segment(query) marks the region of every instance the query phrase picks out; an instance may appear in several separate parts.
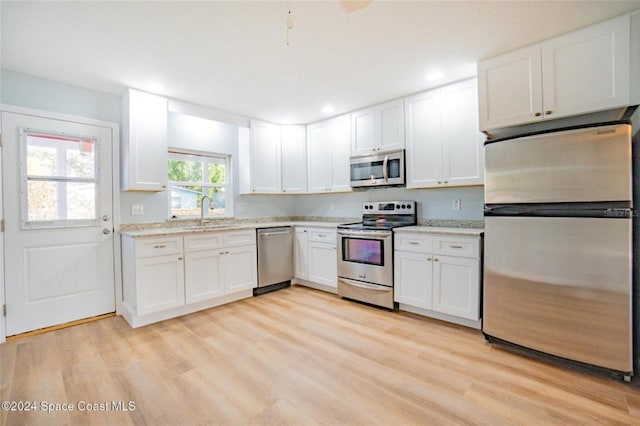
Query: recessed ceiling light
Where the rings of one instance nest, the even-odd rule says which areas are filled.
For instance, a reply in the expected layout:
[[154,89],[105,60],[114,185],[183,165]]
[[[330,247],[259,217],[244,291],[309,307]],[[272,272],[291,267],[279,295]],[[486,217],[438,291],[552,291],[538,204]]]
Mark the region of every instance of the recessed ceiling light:
[[432,72],[426,75],[426,80],[430,82],[434,82],[440,80],[444,78],[444,74],[441,72]]
[[321,112],[325,114],[329,114],[335,111],[335,108],[329,105],[327,105],[322,108]]

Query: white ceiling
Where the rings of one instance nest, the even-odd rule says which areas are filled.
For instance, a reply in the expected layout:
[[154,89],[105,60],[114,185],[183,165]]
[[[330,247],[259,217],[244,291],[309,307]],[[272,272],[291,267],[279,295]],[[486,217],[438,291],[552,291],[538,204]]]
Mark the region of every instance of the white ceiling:
[[[288,8],[286,1],[130,2],[17,2],[2,0],[1,4],[2,68],[120,95],[128,87],[143,89],[173,98],[278,123],[308,123],[324,118],[321,108],[328,103],[335,107],[335,115],[474,75],[477,61],[640,8],[640,1],[374,1],[360,11],[346,14],[338,0],[290,2],[294,26],[290,34],[290,47],[285,46],[285,24]],[[425,74],[434,71],[444,72],[444,79],[434,83],[425,81]]]

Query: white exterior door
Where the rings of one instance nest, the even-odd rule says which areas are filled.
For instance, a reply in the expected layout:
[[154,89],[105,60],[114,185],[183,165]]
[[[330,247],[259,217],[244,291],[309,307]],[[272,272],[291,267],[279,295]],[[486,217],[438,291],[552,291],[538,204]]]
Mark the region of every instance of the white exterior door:
[[2,112],[2,129],[4,146],[3,173],[6,229],[5,234],[5,299],[7,307],[6,334],[11,335],[115,311],[114,251],[112,199],[113,191],[112,166],[113,128],[4,112]]

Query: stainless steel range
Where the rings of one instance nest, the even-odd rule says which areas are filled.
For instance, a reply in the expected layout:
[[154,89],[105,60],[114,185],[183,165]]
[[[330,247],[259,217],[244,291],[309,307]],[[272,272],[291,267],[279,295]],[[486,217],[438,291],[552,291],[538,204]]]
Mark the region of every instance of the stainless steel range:
[[338,294],[343,297],[360,301],[392,309],[396,308],[393,292],[393,228],[417,224],[416,205],[415,201],[390,201],[386,202],[368,202],[363,205],[363,221],[358,223],[338,225]]

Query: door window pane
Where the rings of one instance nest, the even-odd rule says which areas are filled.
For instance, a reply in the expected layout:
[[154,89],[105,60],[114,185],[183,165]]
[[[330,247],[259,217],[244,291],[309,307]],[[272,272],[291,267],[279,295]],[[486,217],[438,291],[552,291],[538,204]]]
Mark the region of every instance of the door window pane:
[[29,176],[38,176],[95,178],[95,143],[92,139],[69,138],[59,136],[28,133],[27,138],[27,172]]
[[58,219],[57,196],[58,194],[56,182],[36,181],[28,181],[28,195],[27,193],[28,204],[27,208],[28,212],[27,221],[53,221]]
[[81,183],[69,182],[67,183],[61,183],[61,185],[66,185],[67,207],[67,212],[66,219],[75,220],[92,219],[96,218],[96,183]]
[[[26,189],[23,193],[24,219],[28,224],[46,221],[50,226],[69,226],[75,224],[84,224],[88,221],[95,221],[97,212],[96,143],[93,139],[72,137],[36,132],[26,132],[24,140],[24,163],[22,171]],[[69,223],[69,221],[84,221],[84,223]]]

